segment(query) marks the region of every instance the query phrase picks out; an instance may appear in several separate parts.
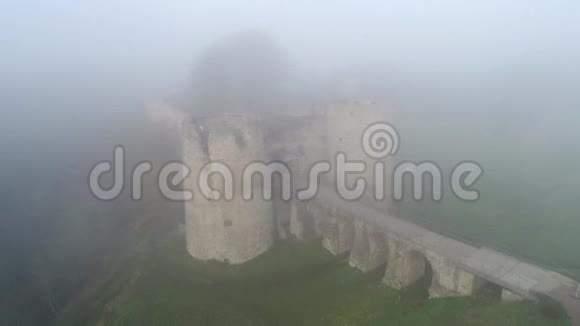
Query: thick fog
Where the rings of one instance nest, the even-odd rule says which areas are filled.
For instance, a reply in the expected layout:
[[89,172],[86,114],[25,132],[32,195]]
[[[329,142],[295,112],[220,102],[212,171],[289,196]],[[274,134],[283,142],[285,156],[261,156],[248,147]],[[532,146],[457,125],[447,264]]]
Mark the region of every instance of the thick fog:
[[104,130],[126,128],[123,119],[137,119],[133,110],[140,111],[147,102],[192,88],[193,71],[201,53],[209,46],[240,32],[257,31],[266,35],[284,52],[289,72],[286,76],[298,90],[308,93],[327,92],[319,85],[331,85],[340,96],[383,96],[400,109],[406,109],[409,99],[433,110],[458,111],[554,111],[570,115],[578,102],[577,91],[580,77],[580,4],[576,1],[472,1],[446,0],[442,1],[296,1],[288,2],[254,1],[133,1],[112,2],[36,1],[5,1],[0,6],[0,36],[2,51],[0,71],[2,145],[4,157],[35,156],[37,150],[45,154],[63,151],[66,145],[87,145],[86,137],[101,138]]
[[242,5],[235,1],[131,1],[96,3],[57,1],[45,3],[35,1],[3,2],[2,7],[2,89],[13,93],[23,88],[42,93],[65,92],[73,86],[93,95],[105,89],[88,89],[97,85],[115,90],[119,93],[163,87],[180,87],[195,62],[195,55],[220,38],[245,30],[258,30],[268,34],[287,51],[295,69],[311,78],[321,73],[365,69],[384,70],[404,75],[407,79],[448,77],[449,81],[509,75],[515,70],[532,70],[546,74],[575,76],[578,71],[579,4],[574,1],[488,1],[470,2],[445,0],[437,2],[423,1],[322,1],[313,3],[309,1],[276,2],[264,1],[247,1]]
[[[11,280],[27,277],[32,257],[45,256],[46,244],[60,237],[52,222],[59,216],[79,214],[84,208],[71,209],[67,203],[88,201],[86,180],[90,167],[99,161],[111,159],[113,145],[121,144],[127,147],[129,160],[147,159],[167,161],[180,158],[176,143],[162,131],[156,130],[145,114],[146,104],[165,99],[189,101],[188,96],[203,88],[198,79],[204,58],[210,60],[245,33],[264,36],[277,50],[283,71],[276,80],[286,86],[283,90],[272,88],[268,78],[258,79],[248,95],[243,88],[238,95],[259,98],[266,93],[280,92],[276,102],[264,102],[270,110],[285,110],[292,101],[331,101],[347,97],[381,98],[396,110],[430,112],[441,119],[464,123],[475,119],[500,138],[507,134],[520,140],[514,151],[522,150],[522,143],[531,149],[523,157],[560,155],[557,148],[577,149],[580,135],[576,130],[580,100],[580,2],[575,0],[397,1],[364,0],[354,1],[232,1],[152,1],[50,1],[11,0],[0,2],[0,155],[1,258],[5,266],[0,277]],[[64,245],[84,259],[100,257],[104,251],[124,245],[92,233],[95,244],[90,248]],[[100,215],[130,215],[130,209],[114,207],[96,209]],[[249,46],[243,54],[247,59],[262,55]],[[533,150],[536,143],[552,146],[552,151]],[[253,61],[257,68],[271,72],[263,60]],[[95,262],[73,258],[75,264],[86,267]],[[61,302],[66,302],[68,293],[60,294]],[[78,283],[64,287],[77,289]],[[461,143],[461,137],[451,140]]]

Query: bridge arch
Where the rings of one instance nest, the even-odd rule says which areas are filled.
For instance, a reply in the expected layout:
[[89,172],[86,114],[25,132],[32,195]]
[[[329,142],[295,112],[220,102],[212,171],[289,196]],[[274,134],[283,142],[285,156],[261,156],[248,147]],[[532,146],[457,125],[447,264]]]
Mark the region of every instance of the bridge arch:
[[367,272],[378,268],[385,265],[387,263],[389,255],[387,243],[387,239],[384,233],[376,230],[372,227],[360,220],[354,219],[353,221],[354,235],[353,243],[349,258],[349,265],[362,271]]
[[387,237],[388,255],[388,259],[385,274],[383,281],[386,285],[396,289],[403,289],[412,285],[425,275],[426,265],[429,263],[426,257],[421,251],[407,243],[398,239]]

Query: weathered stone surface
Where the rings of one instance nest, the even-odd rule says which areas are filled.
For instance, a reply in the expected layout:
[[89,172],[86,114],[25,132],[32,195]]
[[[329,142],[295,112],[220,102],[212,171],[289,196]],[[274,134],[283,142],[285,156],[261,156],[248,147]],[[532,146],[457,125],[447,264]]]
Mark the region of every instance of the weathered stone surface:
[[335,217],[329,217],[322,225],[322,246],[334,255],[340,255],[349,252],[352,248],[354,237],[354,229],[351,222]]
[[[312,166],[319,161],[329,161],[326,143],[327,134],[323,118],[324,117],[321,113],[313,114],[311,113],[307,115],[285,116],[275,116],[270,118],[267,123],[266,129],[267,135],[267,149],[273,160],[284,162],[289,168],[292,174],[292,188],[296,190],[308,188],[310,181],[310,171]],[[314,183],[319,180],[313,180]]]
[[[290,170],[292,177],[291,187],[295,195],[298,190],[307,189],[310,184],[310,168],[318,161],[327,160],[325,143],[326,139],[326,130],[320,127],[324,125],[322,115],[302,112],[295,115],[269,116],[265,124],[265,129],[267,141],[266,147],[271,160],[284,163]],[[313,219],[306,210],[305,203],[295,199],[289,200],[282,200],[281,191],[281,184],[278,178],[274,178],[274,205],[279,239],[285,239],[290,233],[299,239],[308,239],[318,237]],[[320,180],[313,180],[314,184]]]
[[429,289],[429,296],[433,298],[469,296],[473,294],[485,284],[485,281],[471,273],[465,271],[458,268],[451,262],[447,258],[428,252],[427,257],[432,268],[433,272],[432,283]]
[[[259,181],[253,185],[254,197],[250,202],[242,199],[240,186],[244,167],[252,161],[266,159],[263,136],[255,120],[246,116],[224,115],[218,117],[184,121],[183,132],[183,161],[192,169],[185,182],[185,187],[194,192],[194,200],[186,203],[186,229],[187,249],[193,257],[203,260],[217,260],[235,264],[247,261],[266,251],[274,242],[273,202],[262,199],[262,186]],[[215,200],[205,198],[199,190],[197,179],[202,167],[210,160],[223,162],[229,166],[234,175],[235,195],[232,200]],[[224,192],[220,177],[212,177],[210,182],[213,188]]]
[[273,200],[274,214],[276,225],[276,231],[277,238],[282,240],[288,238],[291,234],[291,225],[292,201],[283,199],[282,194],[282,183],[280,178],[274,178],[273,183],[273,190],[272,188]]
[[[304,220],[308,222],[306,225],[312,230],[314,237],[323,237],[323,226],[330,217],[330,213],[325,209],[318,202],[314,200],[312,201],[301,202],[305,210],[305,214],[300,214],[300,216],[305,216],[308,218]],[[300,205],[296,206],[300,208]],[[296,211],[300,213],[300,210]]]
[[[362,136],[365,130],[373,124],[380,122],[389,122],[391,117],[387,106],[379,102],[357,99],[334,103],[326,109],[325,121],[327,134],[326,139],[327,149],[330,160],[334,161],[337,153],[344,153],[348,161],[365,162],[366,170],[361,173],[354,173],[346,176],[345,180],[348,188],[352,189],[355,185],[357,179],[362,177],[366,182],[366,190],[361,199],[365,204],[381,210],[392,212],[397,210],[395,203],[391,199],[392,187],[388,186],[386,176],[392,175],[393,161],[392,157],[387,157],[383,159],[376,159],[368,155],[364,150],[362,144]],[[383,196],[382,200],[375,200],[375,186],[380,187],[376,182],[374,167],[379,160],[384,165]],[[328,178],[332,185],[336,185],[335,174],[331,173]]]
[[355,234],[354,236],[353,247],[350,253],[349,262],[350,266],[354,267],[364,272],[373,270],[386,263],[388,255],[388,250],[386,241],[386,237],[382,234],[374,231],[361,221],[355,220],[354,225]]
[[389,255],[388,256],[387,267],[383,281],[386,285],[396,289],[403,289],[413,284],[425,275],[425,262],[426,260],[423,255],[418,252],[402,241],[395,239],[388,239],[387,242]]
[[290,233],[298,239],[303,240],[312,239],[320,237],[320,234],[318,229],[317,222],[313,215],[307,208],[307,203],[295,200],[290,202]]

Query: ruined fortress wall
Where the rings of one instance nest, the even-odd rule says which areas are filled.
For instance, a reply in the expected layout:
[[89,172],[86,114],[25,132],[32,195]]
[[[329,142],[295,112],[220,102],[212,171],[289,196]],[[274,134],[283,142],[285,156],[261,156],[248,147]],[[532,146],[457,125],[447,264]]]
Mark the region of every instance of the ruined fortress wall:
[[[193,257],[204,260],[212,259],[234,263],[240,263],[253,258],[268,249],[277,238],[286,238],[290,233],[299,238],[308,238],[321,235],[320,224],[322,219],[307,208],[307,203],[299,200],[281,200],[281,189],[273,189],[274,199],[269,202],[261,198],[261,188],[254,187],[252,200],[246,201],[241,198],[241,189],[243,168],[250,162],[279,160],[287,164],[293,175],[292,194],[308,186],[310,169],[315,162],[326,161],[331,163],[333,171],[322,176],[320,182],[327,184],[334,183],[335,155],[340,152],[345,154],[349,161],[362,161],[367,163],[367,171],[347,176],[347,184],[352,187],[355,179],[361,176],[368,182],[364,200],[381,209],[391,209],[389,179],[385,179],[385,197],[382,201],[374,200],[374,165],[376,161],[365,153],[361,144],[362,134],[369,125],[381,121],[388,121],[388,111],[383,105],[367,101],[343,101],[306,115],[273,115],[267,118],[253,116],[249,114],[221,114],[210,117],[188,117],[183,119],[183,160],[192,170],[186,181],[186,187],[194,191],[194,200],[186,203],[187,248]],[[197,178],[202,167],[209,161],[220,161],[229,165],[234,174],[235,192],[233,200],[209,200],[200,193]],[[221,189],[221,178],[214,176],[212,180],[212,189]],[[392,157],[384,160],[387,169],[392,166]],[[386,170],[385,178],[389,177],[391,170]],[[274,188],[279,184],[274,177]]]
[[[372,124],[379,122],[389,122],[392,117],[389,108],[382,103],[363,100],[350,100],[336,103],[327,107],[325,111],[326,149],[328,158],[334,162],[337,153],[344,153],[348,161],[361,161],[366,163],[367,168],[365,172],[348,175],[346,181],[348,187],[353,189],[356,178],[365,178],[367,187],[362,200],[377,208],[391,211],[395,210],[392,200],[390,182],[394,159],[390,156],[380,160],[385,164],[384,183],[384,199],[380,201],[374,200],[375,187],[373,166],[378,160],[366,155],[362,145],[362,136],[365,130]],[[335,185],[335,175],[331,174],[328,181],[330,185]]]
[[[186,188],[194,190],[194,200],[186,202],[186,227],[187,249],[193,257],[203,260],[217,260],[235,264],[247,261],[266,251],[274,243],[273,207],[271,201],[267,201],[262,198],[262,182],[254,183],[254,198],[248,202],[241,197],[241,189],[243,168],[252,161],[267,159],[263,134],[256,120],[252,117],[229,114],[213,118],[189,118],[184,121],[183,160],[192,170],[186,181]],[[230,200],[213,200],[205,198],[200,192],[197,183],[197,178],[204,164],[210,161],[219,161],[228,165],[234,174],[234,198]],[[222,178],[215,175],[210,178],[213,189],[223,190]]]
[[[316,162],[325,161],[330,163],[333,170],[320,176],[318,182],[327,185],[335,185],[335,157],[337,153],[344,153],[348,161],[361,161],[366,163],[366,172],[347,175],[346,179],[348,187],[353,187],[355,180],[362,177],[366,180],[367,187],[362,200],[376,208],[394,213],[396,209],[391,198],[390,180],[394,160],[391,156],[381,160],[384,165],[384,198],[378,201],[374,199],[375,189],[374,166],[378,160],[367,155],[364,151],[361,143],[363,133],[371,124],[388,121],[391,117],[387,106],[377,102],[358,100],[348,100],[313,109],[308,115],[286,116],[282,115],[274,117],[273,121],[266,123],[266,128],[270,128],[268,138],[268,150],[274,160],[284,161],[291,170],[293,177],[293,190],[303,189],[308,186],[310,169]],[[275,206],[278,234],[284,239],[289,233],[299,238],[307,238],[317,234],[316,230],[308,230],[317,224],[312,221],[317,216],[312,216],[305,207],[306,203],[298,200],[286,201],[278,200],[280,196],[275,190]]]
[[279,184],[275,182],[274,201],[279,238],[286,238],[291,234],[300,239],[316,237],[313,218],[306,208],[306,203],[295,198],[296,191],[308,187],[309,173],[315,162],[328,160],[326,149],[326,131],[324,127],[324,116],[320,113],[290,116],[280,115],[270,117],[275,121],[269,121],[264,124],[267,131],[267,148],[272,160],[281,161],[286,164],[292,174],[292,186],[293,198],[289,200],[282,200]]
[[[293,189],[297,190],[301,189],[305,189],[309,186],[310,178],[309,173],[313,165],[319,162],[328,160],[326,149],[326,131],[323,125],[324,121],[322,116],[315,116],[310,119],[303,122],[300,129],[295,130],[291,135],[291,139],[298,144],[296,157],[288,162],[290,168],[293,176]],[[318,235],[315,218],[306,207],[307,202],[295,199],[290,202],[291,207],[290,224],[291,229],[296,230],[302,230],[301,234],[293,233],[300,238],[312,238]],[[319,180],[311,182],[322,182],[325,176],[323,175]]]

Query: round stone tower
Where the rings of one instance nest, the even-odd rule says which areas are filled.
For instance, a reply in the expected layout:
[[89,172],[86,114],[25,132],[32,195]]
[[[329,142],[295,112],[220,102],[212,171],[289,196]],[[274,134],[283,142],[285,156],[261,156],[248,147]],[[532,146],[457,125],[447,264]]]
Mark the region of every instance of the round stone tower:
[[[183,120],[183,161],[191,170],[185,181],[185,188],[194,192],[194,199],[185,203],[187,251],[195,258],[203,260],[217,260],[234,264],[242,263],[256,257],[267,250],[275,242],[274,215],[272,202],[262,199],[262,182],[256,178],[253,189],[253,199],[247,200],[242,199],[242,177],[245,166],[254,161],[267,161],[263,132],[256,117],[240,114],[224,114],[217,116],[187,118]],[[234,188],[233,199],[223,199],[224,189],[223,177],[215,174],[209,178],[212,189],[219,190],[222,195],[221,199],[209,199],[203,196],[198,185],[198,177],[203,167],[210,161],[218,161],[229,166],[234,178]]]

